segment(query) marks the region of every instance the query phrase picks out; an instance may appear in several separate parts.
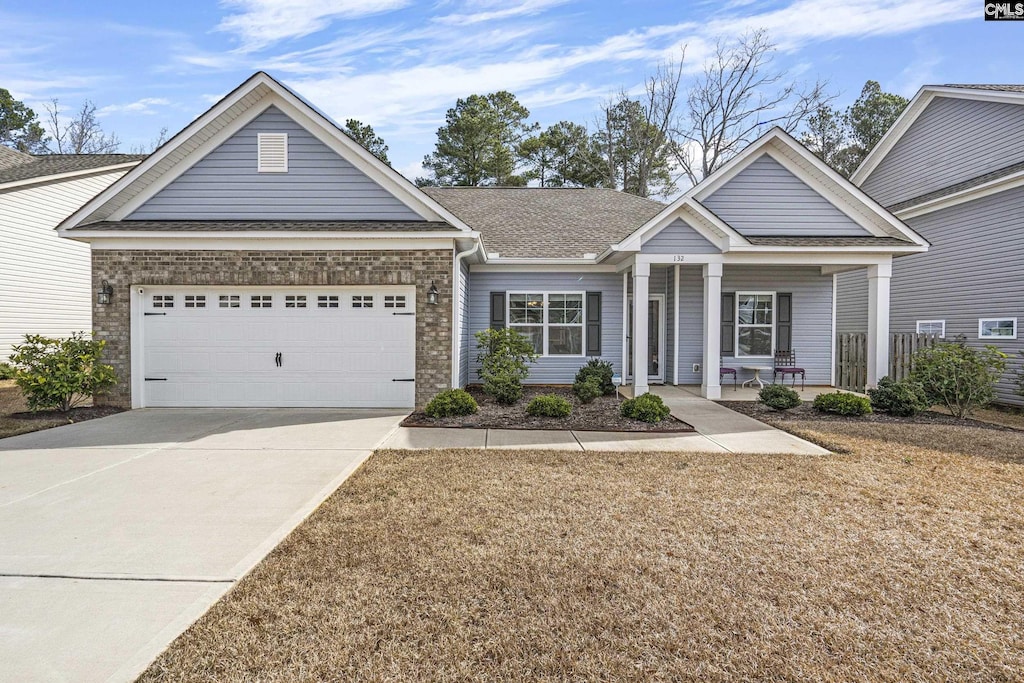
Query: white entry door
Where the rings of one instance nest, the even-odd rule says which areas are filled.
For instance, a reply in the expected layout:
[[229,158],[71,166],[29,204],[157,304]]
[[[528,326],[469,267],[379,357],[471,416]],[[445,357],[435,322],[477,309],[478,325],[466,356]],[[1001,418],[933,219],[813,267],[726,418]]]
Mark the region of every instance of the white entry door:
[[415,293],[412,288],[394,287],[297,288],[179,288],[148,287],[142,289],[141,315],[142,359],[142,405],[149,407],[413,407],[415,396]]

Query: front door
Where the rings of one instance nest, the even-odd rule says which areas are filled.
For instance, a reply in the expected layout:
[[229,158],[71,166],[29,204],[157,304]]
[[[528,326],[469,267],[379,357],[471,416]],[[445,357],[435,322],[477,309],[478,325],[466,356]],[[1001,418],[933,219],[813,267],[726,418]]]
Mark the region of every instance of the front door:
[[[661,294],[649,295],[648,311],[648,381],[664,382],[665,375],[664,364],[665,334],[665,296]],[[626,371],[626,376],[631,379],[633,364],[633,345],[632,341],[633,325],[633,301],[630,297],[627,325],[628,365]]]

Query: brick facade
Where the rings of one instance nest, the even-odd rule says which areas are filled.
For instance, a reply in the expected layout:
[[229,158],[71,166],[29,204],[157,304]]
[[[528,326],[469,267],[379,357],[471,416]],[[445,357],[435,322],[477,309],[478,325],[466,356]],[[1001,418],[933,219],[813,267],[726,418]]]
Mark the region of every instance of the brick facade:
[[[130,285],[232,286],[292,286],[403,285],[416,287],[416,406],[421,407],[438,391],[451,386],[452,280],[453,255],[451,250],[286,251],[114,250],[93,249],[92,253],[93,291],[106,279],[114,289],[111,305],[93,304],[93,329],[97,339],[107,340],[105,358],[116,370],[119,382],[110,394],[100,398],[100,402],[127,407],[131,405],[130,346]],[[429,305],[425,299],[432,280],[439,291],[439,305]]]

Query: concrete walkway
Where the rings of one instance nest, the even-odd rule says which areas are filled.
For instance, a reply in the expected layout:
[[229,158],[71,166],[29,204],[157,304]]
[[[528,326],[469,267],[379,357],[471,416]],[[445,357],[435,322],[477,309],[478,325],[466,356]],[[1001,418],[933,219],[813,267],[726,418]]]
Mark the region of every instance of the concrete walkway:
[[337,410],[159,410],[138,411],[0,440],[0,681],[132,681],[159,653],[253,567],[325,499],[372,453],[405,416],[397,411]]
[[827,455],[828,450],[719,405],[681,387],[651,387],[652,392],[661,396],[675,417],[693,426],[696,431],[687,433],[638,433],[581,431],[429,428],[399,428],[380,448],[399,449],[470,448],[498,448],[613,451],[673,451],[715,453],[768,453],[810,455]]

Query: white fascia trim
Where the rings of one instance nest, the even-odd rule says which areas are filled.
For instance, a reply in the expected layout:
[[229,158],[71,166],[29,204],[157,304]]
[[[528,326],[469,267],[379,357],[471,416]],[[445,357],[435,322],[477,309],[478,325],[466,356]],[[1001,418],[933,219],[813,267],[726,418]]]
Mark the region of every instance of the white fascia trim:
[[732,243],[744,244],[746,240],[737,232],[709,211],[696,200],[684,195],[620,242],[611,246],[596,260],[601,261],[616,252],[641,252],[644,241],[656,235],[677,219],[681,220],[712,244],[726,252]]
[[922,253],[928,251],[928,247],[923,245],[911,244],[905,246],[881,245],[876,247],[868,246],[789,246],[755,245],[732,248],[732,253],[889,253],[893,254],[916,253]]
[[525,264],[495,263],[493,260],[487,263],[478,263],[470,264],[470,272],[535,273],[539,272],[550,273],[591,273],[600,272],[613,273],[618,271],[615,265],[585,264],[551,264],[541,263]]
[[502,264],[509,265],[534,265],[550,267],[557,267],[565,265],[597,265],[597,259],[571,258],[509,258],[499,257],[497,258],[488,258],[486,263],[496,265]]
[[273,237],[265,235],[250,237],[229,237],[221,235],[207,239],[196,239],[192,237],[173,238],[161,235],[146,239],[116,235],[84,239],[95,249],[146,250],[152,249],[169,250],[221,251],[226,250],[265,250],[269,251],[312,250],[358,251],[367,250],[416,250],[453,249],[454,238],[440,239],[435,235],[421,239],[393,239],[379,238],[353,239],[325,236],[301,236]]
[[39,176],[22,180],[5,183],[0,183],[0,191],[33,185],[51,183],[84,176],[101,174],[123,169],[129,169],[139,164],[139,161],[132,161],[118,164],[44,176]]
[[918,92],[904,111],[879,142],[875,146],[850,177],[851,181],[859,187],[877,167],[930,103],[938,96],[961,99],[1016,104],[1024,104],[1024,93],[1001,91],[991,91],[941,86],[924,86]]
[[90,230],[80,228],[72,230],[58,230],[60,236],[85,241],[100,239],[144,240],[165,239],[202,241],[217,240],[259,240],[263,241],[304,239],[309,240],[360,241],[364,240],[393,241],[427,239],[443,239],[448,240],[466,237],[465,233],[453,231],[397,232],[393,233],[369,232],[287,231],[260,230],[256,231],[198,231]]
[[1024,170],[962,191],[907,207],[895,212],[898,217],[905,220],[930,213],[995,194],[1004,191],[1024,186]]

